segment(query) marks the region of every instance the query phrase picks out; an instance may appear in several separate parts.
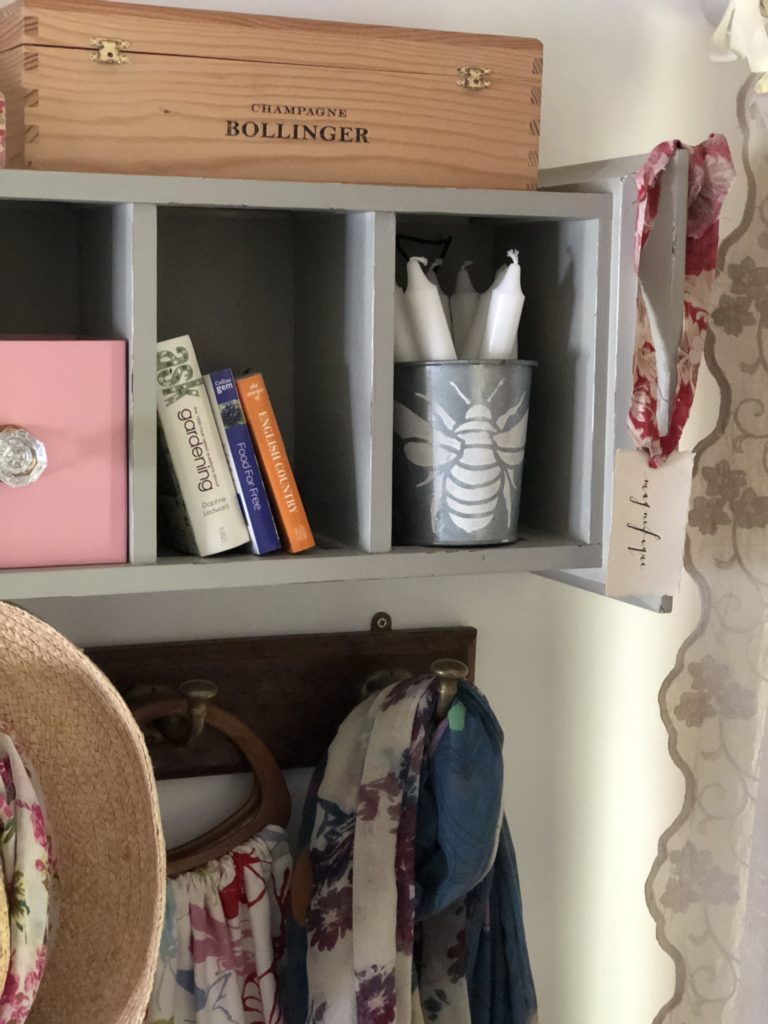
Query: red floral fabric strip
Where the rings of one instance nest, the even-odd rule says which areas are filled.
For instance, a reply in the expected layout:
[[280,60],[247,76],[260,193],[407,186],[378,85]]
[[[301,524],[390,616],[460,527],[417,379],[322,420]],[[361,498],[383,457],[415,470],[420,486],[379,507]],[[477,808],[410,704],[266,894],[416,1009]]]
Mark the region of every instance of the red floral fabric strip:
[[718,248],[720,211],[735,174],[728,144],[724,136],[714,134],[697,146],[689,147],[676,140],[660,143],[650,154],[641,170],[635,175],[638,201],[635,240],[635,270],[639,268],[641,252],[650,234],[658,211],[662,176],[676,150],[684,148],[689,152],[688,194],[683,325],[677,352],[675,396],[672,402],[667,433],[661,436],[658,422],[658,374],[656,354],[644,298],[638,284],[637,323],[633,364],[633,390],[628,420],[631,433],[639,449],[647,451],[649,466],[658,467],[677,449],[692,403],[709,320],[709,308]]

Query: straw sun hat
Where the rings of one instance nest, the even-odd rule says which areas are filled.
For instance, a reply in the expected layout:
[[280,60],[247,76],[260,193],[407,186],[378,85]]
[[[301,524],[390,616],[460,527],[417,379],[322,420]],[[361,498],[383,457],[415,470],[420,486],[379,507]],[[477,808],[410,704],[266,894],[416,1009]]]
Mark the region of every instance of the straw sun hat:
[[[141,734],[125,704],[100,670],[59,633],[21,609],[0,602],[0,731],[7,732],[22,750],[42,796],[58,876],[52,888],[52,926],[46,970],[27,1024],[138,1024],[142,1022],[152,984],[163,913],[165,882],[165,854],[152,769]],[[0,924],[0,971],[8,938]]]

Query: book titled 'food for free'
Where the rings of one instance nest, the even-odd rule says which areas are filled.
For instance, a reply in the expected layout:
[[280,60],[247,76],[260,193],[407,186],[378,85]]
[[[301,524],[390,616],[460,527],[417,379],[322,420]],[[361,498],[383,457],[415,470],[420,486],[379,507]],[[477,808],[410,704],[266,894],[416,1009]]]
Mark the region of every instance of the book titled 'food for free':
[[205,375],[205,385],[208,392],[215,420],[241,504],[250,536],[250,549],[252,553],[261,555],[278,550],[281,546],[249,430],[236,389],[235,377],[230,369],[222,369]]
[[258,373],[237,379],[236,384],[245,417],[248,424],[271,501],[284,549],[292,553],[298,553],[314,547],[314,541],[304,507],[299,494],[284,444],[262,374]]

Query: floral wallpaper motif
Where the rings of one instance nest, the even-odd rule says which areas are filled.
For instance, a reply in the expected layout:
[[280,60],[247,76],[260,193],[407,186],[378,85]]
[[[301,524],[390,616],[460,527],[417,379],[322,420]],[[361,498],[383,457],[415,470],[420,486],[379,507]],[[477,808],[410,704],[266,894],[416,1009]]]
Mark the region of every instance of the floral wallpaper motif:
[[686,778],[686,796],[681,814],[660,839],[658,854],[645,891],[661,944],[676,961],[676,992],[657,1015],[654,1024],[721,1024],[735,1020],[740,977],[740,959],[760,763],[768,700],[768,646],[765,642],[768,614],[768,238],[768,127],[749,79],[739,95],[738,110],[745,141],[744,159],[749,188],[743,222],[722,244],[719,258],[720,294],[712,314],[705,357],[721,386],[722,404],[717,427],[697,450],[686,554],[686,566],[699,585],[703,609],[699,625],[680,650],[676,666],[663,685],[660,697],[661,711],[670,736],[670,752]]

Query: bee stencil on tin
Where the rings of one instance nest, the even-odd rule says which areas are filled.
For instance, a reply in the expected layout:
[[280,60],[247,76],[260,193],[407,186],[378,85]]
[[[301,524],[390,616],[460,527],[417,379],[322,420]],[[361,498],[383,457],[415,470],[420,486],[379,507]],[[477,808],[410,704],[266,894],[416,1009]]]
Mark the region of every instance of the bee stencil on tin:
[[438,513],[444,501],[453,525],[469,534],[477,533],[489,527],[502,501],[506,515],[507,527],[511,524],[514,504],[512,492],[517,490],[516,469],[523,462],[528,413],[526,393],[511,407],[495,418],[491,405],[501,383],[480,403],[473,404],[454,382],[449,383],[467,407],[466,415],[458,421],[439,404],[416,392],[415,397],[423,400],[433,415],[432,424],[400,402],[394,402],[394,430],[404,443],[404,454],[410,463],[430,470],[419,486],[434,483],[431,510],[433,529],[437,526]]

